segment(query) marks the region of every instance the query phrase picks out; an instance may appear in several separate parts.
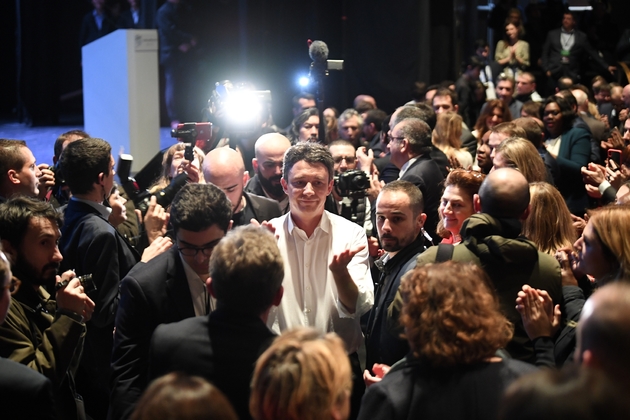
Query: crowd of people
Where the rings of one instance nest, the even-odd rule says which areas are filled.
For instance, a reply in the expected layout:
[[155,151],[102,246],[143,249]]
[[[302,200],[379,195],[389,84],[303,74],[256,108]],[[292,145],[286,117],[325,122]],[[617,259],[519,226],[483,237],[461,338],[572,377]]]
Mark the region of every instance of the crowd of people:
[[284,130],[266,125],[252,142],[236,141],[219,128],[209,140],[177,144],[164,151],[161,172],[142,195],[128,178],[115,181],[116,165],[109,142],[79,130],[64,133],[55,141],[52,165],[36,162],[25,141],[0,139],[0,390],[3,416],[14,419],[298,419],[515,418],[626,418],[628,410],[630,321],[630,86],[611,85],[599,76],[587,87],[572,55],[581,42],[571,13],[564,13],[561,31],[550,32],[543,55],[558,41],[567,53],[542,57],[556,86],[547,98],[538,96],[522,25],[508,16],[495,60],[502,70],[493,79],[481,57],[471,59],[459,80],[426,87],[420,96],[387,114],[369,94],[358,95],[351,108],[318,110],[315,96],[304,92],[293,99],[293,123]]

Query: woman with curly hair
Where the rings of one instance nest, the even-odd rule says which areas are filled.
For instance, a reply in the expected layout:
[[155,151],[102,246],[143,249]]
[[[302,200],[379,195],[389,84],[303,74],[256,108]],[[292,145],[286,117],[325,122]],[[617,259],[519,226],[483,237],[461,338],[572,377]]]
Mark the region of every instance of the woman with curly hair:
[[504,122],[510,122],[512,118],[509,108],[505,104],[504,102],[499,99],[495,99],[487,102],[482,111],[474,127],[473,135],[479,140],[483,137],[483,135],[493,127]]
[[371,386],[363,399],[359,419],[391,420],[412,418],[443,419],[496,418],[499,402],[506,387],[521,375],[534,371],[534,367],[523,362],[496,357],[496,353],[510,341],[514,329],[502,312],[487,275],[482,269],[472,264],[449,261],[444,263],[427,265],[416,268],[405,276],[401,285],[403,304],[401,319],[412,353],[391,368],[381,381]]
[[322,334],[311,328],[298,328],[284,333],[261,355],[256,364],[252,380],[250,402],[250,413],[255,420],[318,420],[323,419],[346,420],[350,413],[350,397],[352,389],[352,377],[350,364],[341,339],[334,333]]

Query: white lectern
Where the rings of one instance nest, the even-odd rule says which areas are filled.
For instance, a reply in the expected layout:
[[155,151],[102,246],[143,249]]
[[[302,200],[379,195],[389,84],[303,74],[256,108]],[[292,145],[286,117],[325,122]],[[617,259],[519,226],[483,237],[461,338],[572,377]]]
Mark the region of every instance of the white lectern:
[[157,30],[118,30],[110,34],[84,46],[82,52],[84,115],[85,130],[93,137],[102,138],[110,143],[115,161],[121,152],[132,154],[134,159],[133,171],[137,173],[160,149],[159,111],[158,46]]

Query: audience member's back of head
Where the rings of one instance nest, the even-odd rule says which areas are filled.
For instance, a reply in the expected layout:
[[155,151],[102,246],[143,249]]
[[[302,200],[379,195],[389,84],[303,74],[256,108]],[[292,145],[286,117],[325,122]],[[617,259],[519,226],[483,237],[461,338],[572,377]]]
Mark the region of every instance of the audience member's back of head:
[[500,420],[616,420],[627,419],[630,408],[626,400],[627,396],[621,393],[602,372],[573,365],[568,365],[561,370],[546,369],[521,378],[511,385],[506,392],[499,416]]
[[528,207],[530,199],[529,185],[525,177],[517,170],[510,168],[503,168],[491,172],[486,178],[482,184],[479,191],[479,196],[482,212],[496,218],[519,219],[523,216]]
[[541,126],[532,118],[526,117],[522,117],[516,119],[512,121],[513,124],[523,129],[525,133],[524,137],[532,143],[537,149],[541,148],[543,136],[543,132]]
[[98,182],[99,174],[109,175],[111,171],[111,146],[104,140],[97,138],[84,138],[75,141],[67,145],[60,157],[60,164],[63,177],[71,191],[74,195],[90,193],[94,188],[94,184]]
[[133,420],[170,420],[174,419],[185,420],[237,420],[238,418],[233,408],[226,397],[221,391],[201,377],[189,376],[179,372],[175,372],[156,379],[145,392],[139,401],[131,418]]
[[352,387],[350,364],[341,339],[334,333],[323,335],[312,328],[301,328],[282,333],[257,361],[252,381],[252,391],[250,401],[250,412],[255,420],[308,420],[333,419],[346,420],[349,415],[349,399]]
[[214,249],[209,262],[209,273],[212,280],[211,285],[219,307],[223,307],[238,312],[258,316],[272,305],[282,284],[284,276],[284,267],[282,258],[274,235],[266,229],[249,225],[238,227],[228,233]]
[[401,292],[403,300],[401,323],[405,328],[407,338],[414,356],[429,363],[432,367],[452,367],[481,362],[494,355],[497,350],[504,347],[512,339],[513,327],[501,312],[498,300],[483,269],[471,263],[449,261],[443,263],[426,265],[416,268],[405,275],[401,284]]
[[545,182],[547,179],[547,171],[543,160],[537,150],[532,143],[525,139],[520,137],[509,137],[500,143],[495,150],[497,156],[501,155],[501,159],[495,158],[495,170],[499,167],[512,167],[518,169],[529,182]]
[[432,131],[435,127],[437,119],[435,112],[432,107],[427,104],[423,104],[409,105],[404,106],[398,109],[397,111],[395,124],[399,123],[404,120],[413,118],[423,120],[428,126]]
[[627,356],[630,352],[630,303],[630,285],[625,281],[617,281],[605,285],[595,292],[589,299],[584,306],[578,327],[576,358],[584,364],[602,370],[619,385],[623,386],[626,391],[630,391],[630,361]]

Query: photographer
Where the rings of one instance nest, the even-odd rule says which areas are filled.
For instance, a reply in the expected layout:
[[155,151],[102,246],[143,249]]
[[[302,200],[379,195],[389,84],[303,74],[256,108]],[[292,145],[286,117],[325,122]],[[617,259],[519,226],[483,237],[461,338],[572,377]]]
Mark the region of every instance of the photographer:
[[[94,309],[94,303],[86,294],[80,282],[70,270],[60,276],[56,275],[63,258],[57,246],[62,222],[61,217],[48,203],[25,197],[15,197],[0,206],[0,232],[3,250],[11,262],[14,276],[12,303],[5,322],[0,327],[0,356],[23,364],[41,373],[53,382],[55,399],[56,419],[77,419],[83,408],[76,405],[75,375],[83,345],[86,328],[85,322],[89,320]],[[50,294],[62,280],[68,281],[66,286],[58,289],[53,300]]]
[[[365,189],[361,189],[346,191],[341,191],[339,187],[340,174],[356,170],[357,166],[357,159],[355,155],[355,150],[352,144],[345,140],[335,140],[329,146],[329,150],[334,160],[335,185],[332,191],[338,213],[341,216],[364,227],[367,235],[369,236],[373,228],[372,222],[370,218],[370,202],[365,196]],[[365,180],[366,188],[369,186],[369,179],[364,173],[358,172],[351,181],[345,182],[352,184],[357,188],[361,186],[363,178]],[[352,196],[347,196],[343,193],[348,193]]]

